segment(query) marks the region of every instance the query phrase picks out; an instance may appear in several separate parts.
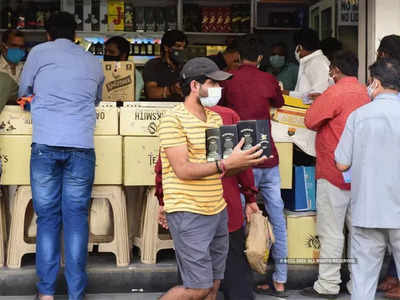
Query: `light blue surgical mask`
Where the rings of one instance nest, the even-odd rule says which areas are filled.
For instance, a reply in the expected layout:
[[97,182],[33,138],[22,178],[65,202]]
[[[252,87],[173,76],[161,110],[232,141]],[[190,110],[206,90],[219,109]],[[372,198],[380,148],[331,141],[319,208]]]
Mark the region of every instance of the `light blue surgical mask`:
[[14,64],[18,64],[25,56],[26,54],[24,50],[17,48],[8,48],[6,56],[6,59],[10,62]]
[[274,56],[270,56],[269,59],[270,63],[273,68],[278,69],[282,68],[285,64],[285,56],[277,55],[272,55]]

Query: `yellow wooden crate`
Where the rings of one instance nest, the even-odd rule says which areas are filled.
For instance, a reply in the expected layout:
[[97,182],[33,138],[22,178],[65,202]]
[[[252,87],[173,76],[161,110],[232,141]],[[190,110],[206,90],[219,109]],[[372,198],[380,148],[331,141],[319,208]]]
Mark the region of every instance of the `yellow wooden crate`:
[[[30,185],[30,174],[29,170],[30,164],[31,142],[31,136],[25,135],[5,136],[0,136],[0,156],[2,161],[3,171],[1,178],[1,185]],[[122,184],[122,137],[118,136],[95,136],[94,140],[95,146],[96,158],[95,179],[94,184]]]
[[288,214],[286,219],[287,221],[288,249],[288,255],[289,263],[298,264],[303,264],[316,263],[318,262],[313,260],[319,259],[320,249],[320,243],[317,236],[316,231],[316,215],[311,215],[307,216],[299,214]]
[[279,158],[279,167],[281,179],[281,188],[284,189],[291,189],[292,187],[293,171],[293,144],[291,143],[281,143],[277,142],[279,143],[275,143],[278,152]]
[[306,109],[310,107],[310,105],[306,104],[303,103],[302,99],[293,97],[292,96],[284,95],[284,101],[285,105],[301,108],[305,108]]
[[151,186],[155,185],[155,177],[154,168],[159,156],[159,137],[124,137],[124,147],[123,151],[124,163],[124,186]]

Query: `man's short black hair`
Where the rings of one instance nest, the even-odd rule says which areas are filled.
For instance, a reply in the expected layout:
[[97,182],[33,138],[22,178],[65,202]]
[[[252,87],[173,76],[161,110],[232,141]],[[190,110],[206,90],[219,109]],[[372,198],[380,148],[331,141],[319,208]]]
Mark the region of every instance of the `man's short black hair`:
[[14,36],[24,38],[24,33],[22,31],[15,29],[9,29],[5,31],[2,36],[2,42],[6,44],[8,43],[10,36]]
[[338,39],[331,37],[330,37],[323,40],[320,45],[321,47],[321,49],[326,57],[331,61],[336,52],[343,50],[343,44]]
[[373,64],[369,68],[371,77],[378,79],[381,83],[382,87],[386,89],[392,89],[400,92],[400,64],[399,60],[391,58],[383,58],[378,60]]
[[253,34],[249,34],[244,37],[240,40],[239,47],[239,51],[241,58],[241,59],[245,59],[252,62],[256,62],[259,56],[263,54],[263,46],[262,42],[257,36]]
[[115,36],[113,37],[112,37],[105,42],[105,45],[113,44],[116,45],[120,53],[120,55],[127,54],[125,55],[129,56],[130,50],[130,43],[128,40],[121,36]]
[[203,76],[194,77],[190,77],[185,79],[181,78],[180,79],[180,83],[183,96],[184,97],[190,96],[189,95],[191,91],[190,83],[194,80],[200,83],[200,84],[204,84],[207,79],[208,79],[206,76],[202,75]]
[[357,56],[351,51],[346,50],[342,50],[335,53],[331,61],[331,67],[335,67],[339,69],[344,75],[357,77],[358,73],[358,68],[359,64]]
[[62,11],[54,14],[50,16],[50,17],[46,23],[45,27],[52,40],[61,39],[59,38],[68,39],[74,42],[75,38],[75,33],[77,25],[76,24],[75,19],[73,15],[67,12]]
[[400,36],[398,35],[388,35],[390,36],[386,36],[381,40],[380,45],[378,49],[378,52],[382,52],[386,54],[388,57],[396,59],[400,61]]
[[288,56],[288,50],[287,45],[283,42],[278,42],[271,45],[271,50],[275,48],[282,48],[284,50],[285,56]]
[[239,40],[236,38],[226,43],[227,47],[225,51],[227,53],[232,53],[239,52]]
[[162,38],[161,43],[162,47],[161,48],[162,53],[164,51],[163,46],[166,46],[170,48],[175,45],[176,42],[185,42],[187,46],[188,42],[186,35],[181,31],[177,30],[170,30],[165,33]]
[[311,29],[307,28],[301,30],[296,32],[294,35],[294,41],[296,45],[300,45],[302,46],[304,50],[311,51],[319,50],[321,48],[320,43],[320,41],[317,32]]

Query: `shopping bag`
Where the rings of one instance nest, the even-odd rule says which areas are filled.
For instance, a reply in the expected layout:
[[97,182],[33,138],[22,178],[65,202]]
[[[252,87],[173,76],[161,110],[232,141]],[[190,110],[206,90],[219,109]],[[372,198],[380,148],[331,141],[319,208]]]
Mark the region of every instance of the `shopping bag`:
[[245,253],[250,266],[253,270],[261,274],[265,274],[267,269],[267,263],[269,255],[270,249],[275,240],[272,229],[272,225],[269,223],[268,218],[263,216],[261,212],[252,214],[250,221],[247,226],[248,226],[248,235],[246,241],[246,248]]

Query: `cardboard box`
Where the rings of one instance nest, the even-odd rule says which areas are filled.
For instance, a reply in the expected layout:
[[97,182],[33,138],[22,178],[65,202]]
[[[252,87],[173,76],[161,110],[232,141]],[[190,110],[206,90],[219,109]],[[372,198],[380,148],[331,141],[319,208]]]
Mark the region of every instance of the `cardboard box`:
[[304,108],[306,109],[310,107],[312,105],[304,104],[302,100],[302,99],[286,95],[283,95],[284,99],[285,106],[286,105],[300,108]]
[[140,105],[136,106],[128,106],[120,108],[120,135],[125,136],[158,136],[158,132],[159,122],[162,117],[171,107],[167,106],[160,107],[154,106],[143,106]]
[[289,210],[298,212],[303,211],[316,211],[316,189],[315,170],[315,166],[295,166],[295,176],[294,180],[295,182],[295,186],[293,190],[284,190],[282,194],[285,204],[285,208]]
[[31,146],[32,140],[31,135],[16,135],[12,136],[6,135],[2,135],[0,138],[0,155],[2,166],[1,185],[30,185],[30,160]]
[[32,135],[32,121],[30,112],[23,111],[20,106],[12,105],[6,105],[0,114],[0,135]]
[[124,186],[151,186],[155,185],[155,177],[154,168],[159,156],[159,141],[158,137],[124,137],[124,147],[123,151],[124,163]]
[[103,101],[135,101],[135,76],[134,78],[135,70],[134,62],[128,61],[123,62],[103,62],[103,66],[105,78],[105,81],[103,87]]
[[274,121],[288,125],[289,125],[302,128],[306,128],[305,123],[304,125],[304,120],[306,112],[306,109],[298,108],[287,106],[282,106],[281,108],[277,109],[272,118]]
[[293,144],[291,143],[275,143],[275,145],[277,149],[279,157],[279,167],[281,179],[281,188],[284,189],[290,189],[292,188],[293,166]]
[[104,107],[97,107],[96,110],[96,127],[94,133],[94,135],[118,135],[119,129],[119,122],[118,117],[119,111],[118,113],[118,108],[114,107],[115,108],[109,107],[110,108]]
[[94,184],[122,184],[122,136],[95,136],[94,140],[96,156],[96,170]]
[[[1,185],[30,185],[30,174],[29,170],[30,164],[31,142],[31,136],[27,135],[13,136],[5,136],[0,136],[0,157],[2,161],[3,171],[1,178]],[[122,137],[118,136],[97,136],[93,139],[95,143],[96,159],[95,179],[94,184],[122,184]]]
[[317,263],[316,259],[319,259],[320,249],[320,243],[316,233],[316,215],[305,215],[301,213],[296,213],[292,214],[288,214],[286,219],[287,223],[288,247],[288,264],[304,264]]

